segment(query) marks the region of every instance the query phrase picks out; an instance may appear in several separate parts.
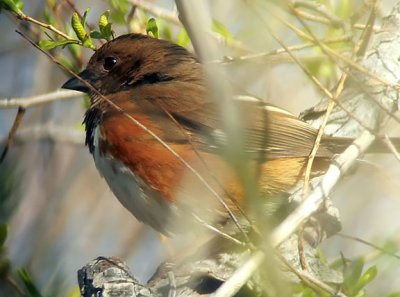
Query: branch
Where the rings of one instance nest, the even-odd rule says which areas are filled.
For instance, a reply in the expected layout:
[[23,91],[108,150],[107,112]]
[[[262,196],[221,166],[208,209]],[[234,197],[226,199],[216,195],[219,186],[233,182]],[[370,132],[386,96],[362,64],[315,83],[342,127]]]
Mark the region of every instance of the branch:
[[294,1],[293,0],[292,6],[293,4],[294,8],[301,7],[307,8],[316,12],[321,15],[326,19],[329,20],[329,23],[336,27],[344,27],[344,21],[329,10],[327,9],[325,5],[308,1],[298,0]]
[[13,141],[14,137],[21,122],[26,110],[25,108],[20,107],[19,106],[18,111],[11,129],[9,133],[2,152],[0,155],[0,164],[3,162],[9,149],[9,148]]
[[292,213],[271,233],[271,237],[270,239],[273,246],[277,246],[281,243],[292,233],[296,230],[299,225],[303,222],[313,213],[318,210],[323,201],[327,198],[338,181],[367,149],[375,139],[375,137],[367,131],[366,131],[358,137],[348,148],[333,161],[317,188],[313,190],[306,200]]
[[[303,223],[316,211],[317,211],[323,202],[328,196],[343,174],[355,163],[357,159],[369,146],[374,141],[375,137],[366,130],[362,135],[355,140],[354,143],[332,163],[324,177],[315,190],[302,202],[298,208],[294,211],[276,228],[272,232],[269,239],[272,246],[277,247],[293,233]],[[234,296],[242,286],[246,284],[249,279],[256,271],[264,261],[266,255],[261,251],[257,251],[238,269],[235,272],[217,291],[214,297]]]
[[[292,58],[287,56],[287,50],[291,51],[291,52],[303,50],[304,49],[316,47],[315,43],[305,43],[297,45],[289,46],[273,50],[267,52],[263,52],[251,54],[247,54],[242,56],[234,57],[225,57],[224,59],[213,61],[213,63],[227,63],[238,62],[256,59],[266,59],[267,62],[273,64],[291,63],[295,63]],[[296,58],[304,63],[316,62],[321,61],[325,61],[329,59],[326,55],[318,54],[312,54],[308,55],[303,55]],[[351,35],[344,35],[338,37],[326,39],[319,41],[326,44],[332,44],[347,41],[351,41]]]
[[10,11],[10,13],[14,15],[17,19],[35,24],[41,27],[51,31],[67,40],[74,40],[73,38],[61,31],[54,27],[53,25],[42,22],[31,17],[22,12],[20,9],[15,9],[5,8]]
[[58,90],[51,93],[33,96],[22,98],[10,98],[0,99],[0,108],[17,108],[19,107],[26,108],[38,105],[47,104],[51,102],[80,97],[82,97],[82,93],[80,92],[68,90]]

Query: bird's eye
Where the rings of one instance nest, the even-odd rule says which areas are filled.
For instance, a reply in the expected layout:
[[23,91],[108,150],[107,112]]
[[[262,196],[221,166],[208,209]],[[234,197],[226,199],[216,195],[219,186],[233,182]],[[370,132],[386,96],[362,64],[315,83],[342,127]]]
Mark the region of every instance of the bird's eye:
[[109,56],[111,57],[107,57],[104,59],[104,63],[103,65],[104,69],[108,71],[112,69],[116,64],[117,63],[117,59],[114,57]]

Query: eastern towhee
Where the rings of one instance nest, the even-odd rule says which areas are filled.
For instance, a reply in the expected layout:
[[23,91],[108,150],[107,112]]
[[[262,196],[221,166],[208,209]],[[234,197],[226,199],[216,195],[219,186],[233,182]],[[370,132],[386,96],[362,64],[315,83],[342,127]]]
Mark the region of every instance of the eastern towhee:
[[[225,133],[217,106],[210,98],[203,69],[196,57],[184,48],[169,42],[139,34],[127,34],[119,37],[105,44],[95,52],[84,71],[78,74],[87,84],[76,78],[71,78],[62,87],[89,93],[92,103],[85,116],[86,142],[97,168],[121,203],[137,218],[167,235],[190,227],[182,218],[194,217],[210,224],[223,222],[228,219],[227,211],[214,195],[220,195],[234,215],[240,215],[240,209],[246,212],[247,204],[240,176],[228,157],[224,155],[229,142]],[[240,110],[244,139],[243,151],[249,169],[256,176],[261,199],[267,199],[285,192],[302,179],[307,161],[317,135],[317,130],[288,112],[250,96],[237,96],[232,102]],[[342,152],[352,139],[323,136],[313,167],[313,173],[325,171],[333,154]],[[161,139],[204,179],[192,173],[183,162],[145,129],[134,122],[132,117]],[[214,193],[203,183],[208,183]]]

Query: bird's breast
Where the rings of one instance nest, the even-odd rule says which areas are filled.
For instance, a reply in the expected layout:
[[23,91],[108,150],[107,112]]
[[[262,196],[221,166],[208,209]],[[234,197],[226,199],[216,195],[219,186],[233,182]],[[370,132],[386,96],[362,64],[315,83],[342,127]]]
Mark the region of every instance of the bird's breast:
[[166,199],[155,189],[147,183],[124,162],[124,158],[120,158],[111,151],[104,148],[104,133],[99,125],[94,129],[93,142],[93,156],[96,167],[109,186],[111,190],[125,208],[127,208],[137,219],[146,223],[161,232],[168,234],[169,232],[167,228],[168,222],[173,214],[171,203]]
[[[232,172],[227,172],[227,164],[219,156],[202,152],[195,152],[190,144],[184,143],[169,143],[169,150],[156,139],[133,122],[127,116],[115,116],[103,118],[101,122],[93,131],[93,156],[97,168],[108,184],[113,193],[128,210],[137,218],[164,233],[173,233],[177,228],[171,225],[178,221],[191,221],[193,212],[197,212],[199,217],[206,217],[205,221],[214,221],[222,213],[216,210],[221,209],[220,203],[210,188],[222,195],[221,185],[229,186],[233,184]],[[138,120],[154,133],[161,133],[146,117],[136,116]],[[188,164],[198,175],[194,174],[187,166]],[[221,177],[217,182],[215,177]],[[238,191],[235,185],[233,190]],[[210,175],[211,171],[216,176]]]

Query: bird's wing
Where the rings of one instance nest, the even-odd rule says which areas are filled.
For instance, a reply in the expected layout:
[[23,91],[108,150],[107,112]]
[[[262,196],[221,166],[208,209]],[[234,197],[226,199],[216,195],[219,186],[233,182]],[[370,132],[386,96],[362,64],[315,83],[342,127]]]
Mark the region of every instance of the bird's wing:
[[[229,131],[232,138],[243,136],[244,150],[252,155],[256,158],[271,159],[289,157],[307,157],[311,151],[317,134],[317,130],[290,113],[284,110],[249,96],[239,96],[232,102],[238,110],[239,127],[243,132]],[[169,111],[175,120],[186,132],[189,136],[193,144],[201,150],[216,152],[227,147],[233,141],[228,141],[227,130],[223,128],[222,114],[217,109],[215,105],[209,102],[198,105],[200,108],[191,108],[187,109],[183,112],[174,110]],[[318,151],[317,157],[331,157],[332,153],[322,145]]]

